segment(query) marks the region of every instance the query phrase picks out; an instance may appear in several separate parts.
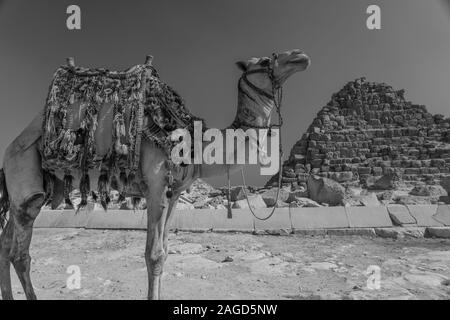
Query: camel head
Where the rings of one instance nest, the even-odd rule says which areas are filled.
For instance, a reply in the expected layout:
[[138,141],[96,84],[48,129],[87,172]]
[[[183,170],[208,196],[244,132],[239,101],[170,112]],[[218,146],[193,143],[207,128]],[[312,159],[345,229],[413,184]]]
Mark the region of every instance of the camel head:
[[271,57],[252,58],[246,61],[240,61],[235,64],[243,71],[243,75],[257,88],[269,93],[275,88],[280,87],[291,75],[304,70],[310,65],[310,58],[299,49],[292,50],[272,55]]

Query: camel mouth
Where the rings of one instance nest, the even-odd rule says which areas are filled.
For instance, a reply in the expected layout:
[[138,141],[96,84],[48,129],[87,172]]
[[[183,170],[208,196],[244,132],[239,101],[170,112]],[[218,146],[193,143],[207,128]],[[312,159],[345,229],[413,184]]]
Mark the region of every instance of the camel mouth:
[[304,65],[309,66],[310,62],[310,58],[307,56],[303,54],[302,54],[292,59],[287,62],[288,64],[299,65]]

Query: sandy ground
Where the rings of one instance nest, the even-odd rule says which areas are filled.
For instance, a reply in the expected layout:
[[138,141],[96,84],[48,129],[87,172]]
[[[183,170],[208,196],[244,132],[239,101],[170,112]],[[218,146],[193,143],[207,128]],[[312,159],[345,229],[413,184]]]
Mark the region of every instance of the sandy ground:
[[[193,233],[179,233],[170,235],[170,249],[163,280],[163,299],[450,299],[450,241],[433,239],[415,239],[395,240],[376,238],[337,236],[258,236],[246,234]],[[145,231],[128,231],[69,229],[36,229],[32,245],[32,276],[38,299],[142,299],[146,298],[147,278],[144,256]],[[69,289],[66,284],[69,276],[66,269],[72,265],[79,266],[81,273],[81,289]],[[13,288],[16,299],[24,299],[23,291],[14,273],[13,278]],[[380,271],[380,288],[376,289],[376,267],[369,266],[378,266]],[[368,288],[368,267],[372,274],[372,289]]]

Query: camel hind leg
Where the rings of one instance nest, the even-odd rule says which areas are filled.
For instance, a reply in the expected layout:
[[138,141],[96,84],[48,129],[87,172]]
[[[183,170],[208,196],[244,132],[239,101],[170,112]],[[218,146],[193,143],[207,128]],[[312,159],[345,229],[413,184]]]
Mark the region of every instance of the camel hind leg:
[[[35,299],[36,297],[30,279],[30,265],[31,259],[29,253],[29,249],[31,241],[33,224],[44,202],[45,196],[41,158],[38,149],[38,142],[25,149],[20,149],[14,141],[5,152],[4,169],[7,190],[9,195],[10,204],[8,228],[5,229],[2,235],[2,255],[6,253],[9,247],[8,258],[12,263],[22,285],[27,299]],[[5,277],[9,272],[9,267],[3,258],[3,263],[0,267],[1,274],[5,276],[2,281],[4,285],[6,298],[12,298],[8,291],[9,276]]]
[[31,259],[29,253],[30,242],[31,244],[33,222],[37,216],[44,201],[44,194],[36,194],[19,206],[12,205],[10,209],[10,217],[7,224],[0,237],[0,286],[3,300],[9,300],[13,299],[11,286],[10,263],[12,263],[20,281],[27,299],[32,300],[36,299],[30,276],[30,267]]
[[25,295],[28,300],[35,300],[36,298],[32,284],[30,274],[31,258],[29,253],[29,249],[32,237],[33,225],[35,219],[39,213],[40,209],[44,202],[44,194],[36,194],[27,201],[16,207],[11,207],[11,217],[14,222],[13,242],[10,254],[10,258],[16,272],[23,288]]
[[12,290],[11,286],[10,263],[10,254],[13,241],[14,223],[11,218],[7,223],[0,237],[0,287],[3,300],[12,300],[13,298]]

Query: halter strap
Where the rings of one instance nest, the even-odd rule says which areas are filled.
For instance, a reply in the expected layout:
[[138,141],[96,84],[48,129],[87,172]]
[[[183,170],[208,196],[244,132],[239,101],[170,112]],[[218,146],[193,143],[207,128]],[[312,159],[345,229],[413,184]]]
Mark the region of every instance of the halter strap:
[[[241,81],[244,81],[247,86],[248,86],[259,95],[265,97],[270,100],[274,102],[276,109],[277,113],[280,114],[280,110],[281,98],[274,96],[280,92],[282,88],[275,78],[274,73],[274,67],[277,63],[278,56],[275,52],[272,55],[272,61],[269,66],[256,69],[244,72],[239,80],[238,89],[244,95],[251,100],[256,103],[255,99],[245,90],[241,87]],[[255,85],[249,80],[247,76],[252,74],[256,74],[259,73],[267,73],[268,76],[271,82],[271,86],[272,92],[270,93],[260,88]],[[281,128],[281,123],[277,124],[271,124],[264,126],[257,126],[253,124],[247,123],[240,119],[236,119],[230,127],[236,128],[245,127],[249,128],[264,129],[271,129],[275,127]]]
[[[270,124],[267,126],[262,126],[258,127],[254,125],[247,124],[241,120],[235,121],[233,122],[232,127],[238,127],[243,125],[248,127],[259,128],[266,128],[270,129],[273,127],[277,127],[281,129],[283,122],[281,111],[282,95],[282,86],[275,80],[274,71],[273,73],[274,66],[277,62],[277,55],[273,54],[272,64],[266,68],[262,68],[244,72],[240,80],[242,80],[252,89],[257,93],[273,101],[278,115],[278,124]],[[282,160],[283,154],[281,136],[281,132],[279,132],[279,155],[278,159],[279,163],[278,182],[278,187],[276,197],[275,205],[266,217],[259,217],[252,208],[247,195],[245,177],[243,168],[241,168],[241,172],[244,194],[250,211],[255,218],[262,221],[270,219],[278,206],[278,202],[280,191],[282,184],[282,173],[283,165]],[[272,89],[272,94],[268,93],[264,90],[256,86],[248,80],[247,75],[255,73],[267,73],[271,81]],[[228,213],[227,217],[232,219],[232,212],[230,195],[231,191],[231,184],[229,166],[227,168],[228,190]],[[241,88],[240,81],[239,82],[239,90],[250,98],[247,92]],[[259,146],[258,140],[257,145]]]
[[271,76],[272,72],[270,69],[266,68],[259,68],[261,69],[257,69],[245,72],[242,76],[240,80],[244,81],[249,87],[259,94],[271,100],[275,99],[273,92],[272,93],[268,93],[268,92],[256,86],[250,81],[248,80],[247,76],[251,74],[262,73],[267,73],[271,79],[272,85],[273,88],[273,77]]

